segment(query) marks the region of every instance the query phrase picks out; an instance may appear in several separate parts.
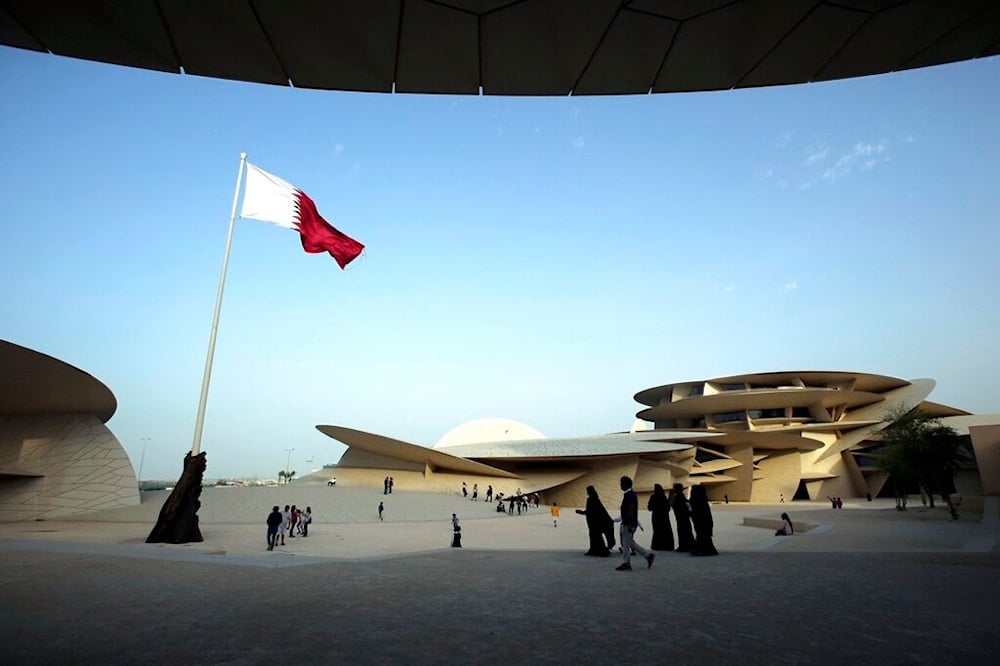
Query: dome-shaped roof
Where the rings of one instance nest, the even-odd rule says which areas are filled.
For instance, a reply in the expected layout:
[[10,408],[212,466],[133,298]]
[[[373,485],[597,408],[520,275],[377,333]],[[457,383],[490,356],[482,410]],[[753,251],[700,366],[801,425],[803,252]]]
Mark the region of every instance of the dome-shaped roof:
[[506,418],[490,417],[470,421],[455,427],[447,433],[435,444],[434,448],[442,448],[473,443],[543,439],[547,437],[536,429],[526,424]]

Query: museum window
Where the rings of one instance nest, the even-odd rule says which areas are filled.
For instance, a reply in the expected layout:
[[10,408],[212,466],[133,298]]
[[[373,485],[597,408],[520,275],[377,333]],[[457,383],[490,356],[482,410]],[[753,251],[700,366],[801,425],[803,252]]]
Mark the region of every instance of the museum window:
[[809,407],[793,407],[792,414],[792,418],[811,418],[811,413]]
[[749,410],[749,416],[753,419],[764,419],[785,418],[785,408],[769,408],[767,409],[759,409]]
[[715,423],[723,423],[740,421],[744,419],[745,413],[741,411],[736,411],[732,412],[726,412],[714,414]]
[[699,384],[690,388],[688,393],[688,397],[696,396],[700,396],[704,394],[704,384]]
[[746,390],[746,385],[742,383],[727,383],[721,385],[721,391],[741,391]]
[[714,455],[713,453],[706,451],[699,447],[696,451],[695,460],[700,463],[704,463],[710,461],[718,459],[718,456]]

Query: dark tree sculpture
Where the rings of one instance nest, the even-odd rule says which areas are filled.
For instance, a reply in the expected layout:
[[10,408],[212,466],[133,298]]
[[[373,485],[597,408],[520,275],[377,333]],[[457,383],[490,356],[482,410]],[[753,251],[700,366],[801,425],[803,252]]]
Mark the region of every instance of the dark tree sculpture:
[[204,451],[193,457],[189,451],[185,456],[183,473],[160,511],[157,522],[147,539],[146,543],[169,543],[178,544],[204,541],[199,526],[199,519],[197,513],[201,505],[199,499],[202,489],[202,483],[206,465],[206,455]]

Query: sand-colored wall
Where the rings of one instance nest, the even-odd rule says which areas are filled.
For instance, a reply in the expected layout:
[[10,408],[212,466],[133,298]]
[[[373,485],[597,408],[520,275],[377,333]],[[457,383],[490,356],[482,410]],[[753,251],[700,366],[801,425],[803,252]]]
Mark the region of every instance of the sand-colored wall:
[[740,463],[740,466],[725,470],[724,475],[735,478],[735,481],[708,485],[707,490],[709,499],[715,501],[723,501],[728,496],[729,501],[750,501],[753,485],[753,447],[750,443],[726,447],[725,453],[736,461]]
[[92,414],[40,414],[36,415],[0,415],[0,470],[31,474],[37,477],[7,476],[0,478],[0,521],[13,521],[56,518],[123,506],[138,505],[140,501],[136,476],[126,452],[110,430]]
[[969,431],[982,484],[983,494],[995,496],[1000,495],[1000,424],[995,425],[970,426]]
[[759,470],[755,474],[755,481],[752,488],[750,501],[754,502],[777,503],[783,493],[786,502],[791,501],[797,488],[801,473],[801,466],[799,452],[794,450],[786,452],[773,451],[758,463]]

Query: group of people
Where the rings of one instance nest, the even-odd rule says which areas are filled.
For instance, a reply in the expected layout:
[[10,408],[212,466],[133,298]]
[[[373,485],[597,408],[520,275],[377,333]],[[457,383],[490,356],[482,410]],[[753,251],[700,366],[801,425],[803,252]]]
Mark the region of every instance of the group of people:
[[843,505],[843,501],[841,497],[837,496],[828,496],[828,500],[832,502],[831,503],[833,509],[842,509]]
[[529,506],[539,507],[540,501],[540,497],[537,493],[525,494],[519,492],[505,497],[503,493],[498,493],[496,497],[496,512],[510,515],[514,515],[516,509],[517,516],[527,512]]
[[[494,492],[492,485],[488,484],[485,493],[485,502],[490,503],[496,500],[498,513],[506,513],[513,515],[516,509],[518,516],[532,504],[537,508],[540,503],[540,495],[536,493],[525,494],[519,487],[512,495],[507,496],[502,492]],[[479,490],[478,483],[472,483],[471,498],[467,482],[462,482],[461,491],[462,496],[473,501],[479,501]],[[508,504],[506,509],[504,503]]]
[[304,511],[299,510],[296,505],[286,505],[282,511],[279,506],[275,505],[266,520],[267,530],[267,548],[270,552],[277,546],[286,546],[286,536],[291,539],[296,536],[307,537],[309,525],[312,521],[312,508],[307,506]]
[[[692,486],[690,502],[684,495],[683,485],[677,482],[668,494],[661,484],[654,484],[654,490],[647,503],[652,531],[650,550],[685,552],[698,556],[713,556],[719,554],[712,540],[714,524],[706,491],[703,486]],[[585,508],[576,512],[586,516],[590,542],[586,555],[608,557],[615,546],[614,523],[620,523],[619,538],[623,561],[617,570],[631,570],[630,557],[633,552],[646,558],[648,566],[652,566],[654,555],[634,542],[635,531],[643,528],[638,517],[638,497],[634,490],[631,477],[624,476],[619,480],[623,495],[619,518],[613,519],[605,508],[593,486],[588,486]],[[670,518],[673,511],[677,527],[676,546]]]
[[384,480],[384,495],[391,494],[394,484],[394,479],[390,476],[386,476]]

